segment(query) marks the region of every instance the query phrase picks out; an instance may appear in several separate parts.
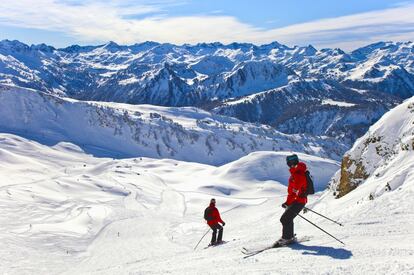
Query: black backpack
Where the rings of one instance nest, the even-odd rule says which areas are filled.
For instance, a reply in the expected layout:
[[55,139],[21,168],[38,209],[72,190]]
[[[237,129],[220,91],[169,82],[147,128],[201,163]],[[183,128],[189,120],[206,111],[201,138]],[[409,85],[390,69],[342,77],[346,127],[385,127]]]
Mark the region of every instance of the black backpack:
[[311,176],[309,171],[307,170],[305,173],[306,178],[306,182],[307,186],[306,195],[315,194],[314,184],[313,181],[312,176]]
[[207,207],[204,212],[204,219],[208,221],[212,220],[213,218],[211,214],[212,210],[211,207]]

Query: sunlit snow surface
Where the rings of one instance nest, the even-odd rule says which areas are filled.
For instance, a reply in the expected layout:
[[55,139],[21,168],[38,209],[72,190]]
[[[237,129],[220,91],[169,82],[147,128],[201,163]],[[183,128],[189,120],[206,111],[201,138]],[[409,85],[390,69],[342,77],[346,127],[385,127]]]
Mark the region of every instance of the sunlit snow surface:
[[[315,209],[345,224],[343,228],[312,214],[304,215],[343,240],[346,246],[340,244],[315,228],[298,218],[296,224],[297,234],[313,236],[311,241],[288,248],[270,251],[245,260],[240,250],[244,246],[251,247],[269,244],[280,236],[281,228],[279,221],[286,192],[287,170],[285,163],[286,152],[257,152],[220,167],[174,160],[142,158],[121,159],[99,158],[86,154],[74,144],[64,143],[48,146],[10,134],[0,134],[0,206],[1,272],[9,274],[59,273],[76,274],[212,274],[218,271],[224,274],[309,273],[355,273],[364,272],[385,274],[396,273],[407,274],[413,271],[413,212],[409,206],[409,197],[412,192],[412,184],[406,184],[407,189],[391,192],[381,201],[364,201],[358,204],[352,199],[342,203],[329,197],[316,204],[319,194],[310,197],[310,207],[316,203]],[[209,241],[210,233],[196,250],[192,249],[208,228],[201,217],[210,197],[215,197],[223,218],[226,222],[224,238],[233,241],[220,247],[203,250]],[[298,154],[308,165],[320,190],[339,167],[338,163],[325,159]]]
[[[286,188],[278,182],[287,183],[285,158],[288,153],[264,152],[254,153],[239,160],[219,167],[166,159],[162,160],[145,158],[121,159],[97,158],[86,154],[76,145],[62,142],[51,147],[10,134],[0,134],[1,183],[0,202],[1,211],[0,218],[2,229],[0,233],[3,245],[0,251],[2,260],[2,272],[19,273],[41,271],[54,273],[66,270],[76,273],[72,268],[76,266],[86,272],[108,268],[109,274],[114,266],[121,265],[130,266],[135,261],[151,265],[162,259],[166,260],[184,253],[205,253],[191,250],[196,240],[207,228],[203,222],[201,213],[211,197],[216,197],[221,211],[232,213],[248,213],[256,206],[270,202],[274,211],[283,198]],[[336,162],[304,155],[300,155],[311,167],[319,188],[325,184],[338,167]],[[233,239],[242,233],[227,233],[237,229],[238,222],[223,212],[223,217],[228,223],[225,235]],[[246,221],[254,217],[251,212],[246,217]],[[200,248],[206,245],[206,238]]]
[[329,105],[345,107],[351,107],[355,106],[355,104],[346,102],[341,102],[329,99],[322,101],[322,105]]

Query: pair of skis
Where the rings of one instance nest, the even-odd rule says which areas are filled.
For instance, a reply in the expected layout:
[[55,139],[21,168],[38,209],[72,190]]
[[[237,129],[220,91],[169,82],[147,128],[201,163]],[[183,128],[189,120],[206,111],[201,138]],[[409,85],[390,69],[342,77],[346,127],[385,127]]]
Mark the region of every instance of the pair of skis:
[[[274,245],[266,246],[255,248],[247,248],[243,247],[241,252],[245,255],[243,258],[248,258],[254,256],[267,250],[277,248],[284,247],[304,242],[308,241],[312,238],[309,236],[302,236],[304,237],[297,238],[294,242],[283,245]],[[234,240],[227,241],[223,241],[222,243],[215,245],[211,245],[204,248],[205,249],[211,248],[215,247],[220,246],[229,242],[235,241],[237,239],[232,239]]]
[[256,255],[270,249],[278,248],[292,245],[308,241],[310,240],[310,237],[309,236],[305,236],[294,240],[296,241],[286,244],[283,245],[275,243],[274,245],[262,247],[260,248],[250,249],[243,247],[242,249],[242,253],[246,255],[242,258],[248,258]]

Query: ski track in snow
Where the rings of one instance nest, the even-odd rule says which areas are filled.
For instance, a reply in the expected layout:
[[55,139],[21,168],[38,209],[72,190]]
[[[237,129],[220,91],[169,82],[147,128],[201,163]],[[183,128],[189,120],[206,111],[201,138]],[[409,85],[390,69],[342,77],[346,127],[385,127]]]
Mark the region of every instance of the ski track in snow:
[[[414,214],[409,199],[413,192],[412,184],[406,191],[405,200],[396,202],[401,196],[399,189],[373,201],[364,201],[359,204],[346,203],[341,205],[335,200],[323,197],[321,203],[315,203],[320,194],[310,197],[310,207],[346,225],[342,228],[310,212],[303,215],[345,242],[345,247],[298,217],[294,220],[297,235],[313,236],[309,242],[267,251],[246,259],[241,252],[242,246],[251,247],[272,244],[281,234],[280,216],[283,210],[280,205],[285,199],[286,187],[273,180],[258,181],[262,176],[278,178],[284,185],[282,174],[288,167],[272,167],[257,169],[263,158],[270,162],[286,156],[282,154],[264,152],[252,154],[238,161],[219,167],[165,159],[161,160],[146,158],[120,159],[96,158],[81,151],[75,145],[66,143],[50,147],[10,134],[0,134],[0,238],[2,245],[0,249],[0,273],[7,274],[262,274],[414,274]],[[203,249],[209,242],[210,231],[194,252],[194,247],[208,228],[202,219],[202,213],[211,197],[215,197],[225,223],[224,240],[235,240],[218,247]],[[325,163],[318,158],[308,156],[309,164],[323,166],[327,179],[339,168],[329,161]],[[245,172],[236,178],[241,166]]]

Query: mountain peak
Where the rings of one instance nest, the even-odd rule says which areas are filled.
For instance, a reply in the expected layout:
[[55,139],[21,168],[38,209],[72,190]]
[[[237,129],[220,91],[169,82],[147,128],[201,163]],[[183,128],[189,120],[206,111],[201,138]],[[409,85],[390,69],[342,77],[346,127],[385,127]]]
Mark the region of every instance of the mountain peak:
[[361,58],[364,58],[369,54],[377,50],[385,47],[394,44],[393,42],[389,41],[387,42],[382,41],[374,43],[373,43],[363,47],[357,49],[351,52],[351,54],[357,56]]
[[30,47],[28,45],[17,40],[10,40],[6,39],[1,41],[0,42],[0,48],[2,49],[14,51],[25,51],[29,50]]
[[226,46],[226,47],[234,49],[249,48],[254,47],[255,45],[251,43],[242,43],[234,42],[232,43],[231,43],[227,45]]
[[30,47],[31,50],[36,50],[44,52],[54,52],[52,51],[57,50],[53,47],[45,44],[46,43],[42,43],[40,44],[35,45],[33,43]]
[[314,55],[317,51],[318,50],[311,45],[307,45],[309,46],[304,47],[301,52],[306,55]]
[[273,49],[275,48],[288,49],[288,47],[276,41],[274,41],[272,42],[267,44],[263,44],[258,47],[260,48]]
[[95,49],[99,47],[100,46],[84,46],[76,45],[76,44],[64,48],[60,48],[57,50],[62,51],[68,53],[77,53],[86,51],[90,51]]
[[223,47],[224,45],[220,42],[214,42],[208,43],[202,42],[204,43],[198,43],[194,45],[188,44],[184,44],[185,47],[191,47],[189,48],[195,47],[212,48]]
[[103,45],[102,48],[107,50],[111,52],[121,51],[128,48],[128,46],[126,46],[120,45],[113,41],[109,41],[109,42]]
[[119,43],[118,45],[117,43],[113,41],[109,41],[106,45],[105,43],[105,47],[119,47]]

